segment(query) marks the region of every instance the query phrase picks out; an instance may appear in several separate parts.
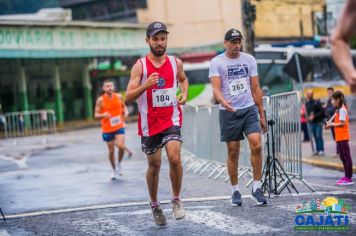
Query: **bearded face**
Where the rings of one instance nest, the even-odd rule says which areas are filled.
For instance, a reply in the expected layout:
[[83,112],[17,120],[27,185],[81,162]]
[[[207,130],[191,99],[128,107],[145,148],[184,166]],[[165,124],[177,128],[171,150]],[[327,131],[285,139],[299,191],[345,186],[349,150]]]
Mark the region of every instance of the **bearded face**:
[[159,57],[163,56],[165,54],[167,45],[167,33],[165,32],[160,32],[148,38],[146,38],[146,41],[150,48],[150,50],[154,56]]
[[166,50],[166,47],[161,46],[157,46],[155,47],[151,45],[150,46],[149,44],[150,50],[154,56],[159,57],[164,55]]
[[114,83],[110,81],[106,82],[105,81],[102,88],[104,92],[110,95],[114,92]]

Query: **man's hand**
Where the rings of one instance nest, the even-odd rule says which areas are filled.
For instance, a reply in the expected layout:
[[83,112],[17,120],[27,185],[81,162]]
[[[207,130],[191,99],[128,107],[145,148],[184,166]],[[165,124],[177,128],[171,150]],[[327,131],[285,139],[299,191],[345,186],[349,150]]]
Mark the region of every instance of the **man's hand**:
[[260,118],[260,123],[263,134],[264,133],[268,132],[267,131],[266,119],[263,117]]
[[221,103],[222,107],[223,105],[225,109],[230,112],[235,112],[236,110],[231,106],[231,102],[227,100],[225,100]]
[[345,80],[350,84],[351,90],[352,93],[356,93],[356,70],[354,70],[354,73],[348,74],[349,75],[345,74]]
[[104,114],[103,112],[103,118],[111,118],[112,117],[110,113],[109,112],[105,112]]
[[155,72],[151,74],[147,79],[145,83],[145,87],[148,88],[152,87],[153,85],[157,84],[159,77],[159,73]]
[[331,122],[326,122],[326,123],[324,127],[326,129],[330,129],[333,125],[333,123]]
[[312,122],[314,120],[315,116],[313,113],[311,113],[308,118],[309,121]]
[[177,100],[180,106],[181,105],[185,105],[187,99],[187,95],[183,93],[182,93],[177,96]]

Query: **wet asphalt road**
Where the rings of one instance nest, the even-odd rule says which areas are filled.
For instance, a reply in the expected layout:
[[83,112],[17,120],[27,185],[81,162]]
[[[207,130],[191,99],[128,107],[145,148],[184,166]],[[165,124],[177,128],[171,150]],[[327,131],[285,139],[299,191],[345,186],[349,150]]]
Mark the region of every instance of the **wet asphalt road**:
[[[24,158],[25,155],[15,157],[0,155],[0,207],[10,219],[0,223],[0,235],[195,235],[267,234],[272,235],[301,234],[294,230],[295,206],[302,201],[317,197],[321,198],[334,195],[338,198],[342,198],[352,205],[356,204],[356,186],[338,187],[333,184],[342,174],[341,172],[303,165],[304,178],[319,192],[313,193],[298,180],[294,181],[298,191],[305,194],[292,196],[285,190],[282,197],[271,197],[269,207],[256,207],[249,196],[250,188],[241,187],[245,202],[242,207],[234,208],[229,205],[227,199],[230,193],[229,184],[220,179],[216,180],[208,179],[206,175],[201,176],[185,170],[183,184],[182,197],[190,201],[185,204],[188,213],[185,219],[177,221],[172,218],[170,204],[163,205],[169,221],[168,227],[160,228],[154,224],[147,204],[148,198],[145,180],[146,162],[145,157],[140,151],[140,146],[134,123],[128,126],[127,145],[135,152],[131,159],[125,158],[123,163],[124,175],[117,181],[109,181],[110,167],[107,158],[105,143],[101,141],[99,128],[87,129],[63,134],[43,145],[50,148],[38,148],[41,144],[34,145],[34,141],[22,144],[22,153],[33,153]],[[159,197],[161,201],[169,201],[171,196],[168,164],[166,160],[162,162],[160,180]],[[351,208],[350,219],[355,224],[356,214],[355,208]],[[8,144],[0,143],[6,150],[19,149]],[[348,234],[355,234],[356,228],[352,225]],[[25,213],[38,213],[36,217],[27,217]],[[51,214],[60,208],[66,212],[56,214]],[[205,197],[217,197],[217,200],[199,199]],[[128,208],[124,203],[138,203]],[[241,186],[249,180],[241,179]],[[86,206],[93,210],[82,210]],[[306,236],[312,232],[304,232]],[[329,232],[331,236],[336,232]],[[24,217],[15,218],[16,215]],[[115,204],[107,206],[103,204]]]

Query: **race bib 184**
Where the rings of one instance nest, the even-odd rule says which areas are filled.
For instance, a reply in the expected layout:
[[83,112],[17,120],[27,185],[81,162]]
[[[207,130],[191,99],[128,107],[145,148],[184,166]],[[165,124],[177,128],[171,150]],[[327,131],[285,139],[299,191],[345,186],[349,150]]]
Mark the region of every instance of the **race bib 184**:
[[172,106],[175,104],[176,100],[176,89],[174,88],[170,88],[166,89],[153,89],[152,92],[153,107],[163,107]]
[[241,79],[237,79],[230,82],[229,83],[230,94],[233,95],[239,95],[247,91],[247,84],[246,79],[248,78],[239,78]]

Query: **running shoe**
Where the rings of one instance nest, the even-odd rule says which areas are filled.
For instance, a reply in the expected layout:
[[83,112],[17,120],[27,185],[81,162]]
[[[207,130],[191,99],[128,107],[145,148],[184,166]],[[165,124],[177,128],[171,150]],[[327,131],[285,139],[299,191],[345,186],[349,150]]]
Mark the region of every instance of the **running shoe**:
[[352,178],[347,178],[346,176],[343,180],[336,184],[344,186],[349,185],[353,185],[353,183]]
[[336,184],[338,185],[343,182],[346,177],[343,177],[337,181]]
[[127,158],[130,159],[132,157],[133,153],[132,152],[128,153],[128,154]]
[[185,217],[185,211],[182,203],[181,200],[172,200],[172,207],[173,213],[175,217],[176,221],[177,220],[181,219]]
[[160,207],[159,205],[154,207],[151,206],[151,208],[152,214],[156,224],[160,226],[165,226],[166,224],[166,218],[163,213],[163,211]]
[[122,167],[120,163],[119,162],[116,166],[116,174],[117,172],[120,176],[123,175]]
[[110,175],[110,179],[112,180],[116,180],[117,178],[117,174],[115,170],[114,169]]
[[267,204],[267,200],[262,191],[260,188],[257,188],[256,191],[253,192],[252,190],[252,195],[254,198],[258,206],[259,205],[265,205]]
[[230,202],[231,205],[234,206],[240,206],[242,205],[242,201],[240,192],[238,191],[234,191],[234,192],[231,197]]

